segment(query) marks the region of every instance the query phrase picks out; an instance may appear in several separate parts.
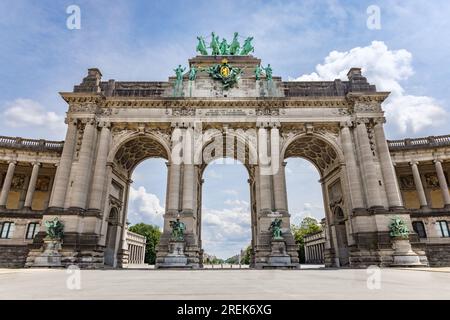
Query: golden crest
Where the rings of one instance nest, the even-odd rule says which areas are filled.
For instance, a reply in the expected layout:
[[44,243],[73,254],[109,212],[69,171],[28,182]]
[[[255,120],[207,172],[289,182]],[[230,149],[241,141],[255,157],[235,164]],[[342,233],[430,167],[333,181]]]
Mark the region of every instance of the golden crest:
[[226,66],[222,66],[220,69],[220,72],[221,76],[225,78],[229,76],[230,74],[230,69],[229,67],[225,65]]

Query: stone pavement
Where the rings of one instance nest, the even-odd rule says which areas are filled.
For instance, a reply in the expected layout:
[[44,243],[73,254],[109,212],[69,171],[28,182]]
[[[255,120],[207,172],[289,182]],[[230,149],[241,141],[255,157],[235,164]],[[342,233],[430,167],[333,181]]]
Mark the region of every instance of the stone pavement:
[[[67,270],[45,269],[0,269],[0,299],[236,299],[240,300],[251,299],[417,299],[450,299],[450,268],[438,269],[380,269],[380,277],[363,269],[314,269],[290,270],[176,270],[80,270],[80,290],[73,289],[78,283],[74,273],[68,274]],[[377,279],[381,288],[377,289]]]

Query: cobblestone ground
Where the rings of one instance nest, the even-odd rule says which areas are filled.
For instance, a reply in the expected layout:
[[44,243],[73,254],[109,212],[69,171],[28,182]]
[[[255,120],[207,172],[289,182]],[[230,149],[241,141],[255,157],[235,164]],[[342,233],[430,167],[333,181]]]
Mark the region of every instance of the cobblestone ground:
[[245,299],[402,299],[450,299],[450,268],[439,268],[436,269],[337,269],[269,270],[255,270],[241,269],[188,271],[184,270],[82,270],[30,269],[0,269],[0,299]]

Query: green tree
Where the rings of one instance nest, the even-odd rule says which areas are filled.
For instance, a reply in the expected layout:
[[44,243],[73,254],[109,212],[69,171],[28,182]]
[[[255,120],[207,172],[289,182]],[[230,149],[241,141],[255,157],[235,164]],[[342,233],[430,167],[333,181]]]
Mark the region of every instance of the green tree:
[[300,262],[305,263],[304,244],[304,239],[306,235],[312,234],[318,232],[322,230],[322,226],[315,218],[311,217],[305,217],[302,221],[299,226],[292,225],[291,227],[295,240],[298,245],[299,251],[298,249]]
[[129,231],[145,236],[147,242],[146,244],[145,257],[144,261],[149,264],[155,264],[156,258],[156,247],[160,240],[161,232],[158,226],[151,225],[143,223],[140,223],[129,227]]
[[251,258],[252,248],[250,244],[249,246],[247,246],[244,254],[241,258],[241,264],[249,265],[251,261]]

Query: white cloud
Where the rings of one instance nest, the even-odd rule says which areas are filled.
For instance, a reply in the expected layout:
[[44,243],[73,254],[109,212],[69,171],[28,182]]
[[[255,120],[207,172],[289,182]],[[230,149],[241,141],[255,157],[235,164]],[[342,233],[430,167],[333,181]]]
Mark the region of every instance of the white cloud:
[[223,177],[222,175],[215,170],[213,169],[209,169],[207,173],[207,177],[213,179],[222,179]]
[[202,214],[202,242],[205,252],[215,255],[222,258],[227,258],[238,253],[242,249],[251,243],[251,221],[250,210],[248,202],[240,200],[226,201],[229,204],[235,204],[233,207],[219,210],[218,209],[204,208]]
[[35,101],[28,99],[19,98],[11,102],[5,104],[3,114],[3,118],[5,125],[16,128],[45,128],[54,131],[58,131],[62,130],[65,131],[64,118],[63,116],[51,111],[47,111],[42,105]]
[[159,198],[154,194],[150,193],[146,191],[145,187],[139,186],[137,189],[131,186],[129,196],[129,217],[132,223],[143,222],[152,224],[157,225],[161,227],[163,222],[164,207],[161,206]]
[[238,196],[238,194],[239,194],[237,190],[231,189],[227,189],[223,190],[223,193],[226,194],[231,195]]
[[324,63],[316,66],[316,71],[310,74],[299,77],[296,81],[319,81],[339,79],[346,80],[348,70],[352,67],[361,67],[364,76],[368,78],[368,81],[376,85],[378,91],[391,91],[391,96],[385,101],[384,106],[388,120],[388,124],[395,123],[395,130],[403,134],[408,133],[417,133],[424,130],[430,125],[444,122],[447,114],[440,104],[431,97],[422,96],[406,95],[401,82],[411,77],[414,73],[412,62],[412,54],[405,49],[390,50],[383,41],[374,41],[367,47],[357,47],[345,52],[333,51],[325,58]]
[[249,203],[247,201],[235,199],[236,200],[228,199],[224,201],[224,204],[231,206],[243,206],[248,207],[249,205]]

